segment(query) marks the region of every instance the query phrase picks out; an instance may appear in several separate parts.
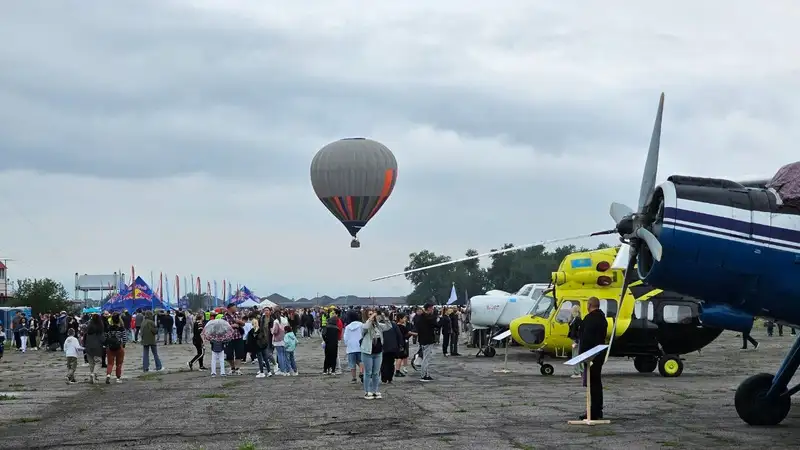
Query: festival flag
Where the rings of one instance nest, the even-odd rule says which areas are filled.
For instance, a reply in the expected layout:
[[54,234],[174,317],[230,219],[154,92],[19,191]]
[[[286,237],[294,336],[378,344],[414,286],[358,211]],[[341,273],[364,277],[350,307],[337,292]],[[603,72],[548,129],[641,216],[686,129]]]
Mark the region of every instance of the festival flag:
[[226,281],[227,280],[223,279],[222,286],[222,300],[224,304],[227,300],[226,293],[227,293],[226,286]]
[[190,274],[190,279],[192,282],[192,293],[195,294],[195,290],[194,292],[195,286],[195,278],[193,274]]
[[196,294],[199,295],[201,294],[201,281],[199,275],[196,279]]
[[213,282],[214,289],[213,287],[214,303],[214,307],[218,306],[217,305],[218,299],[217,293],[218,294],[217,282],[215,279]]
[[176,301],[180,302],[180,279],[178,275],[176,275],[175,278],[176,297]]
[[449,305],[457,301],[457,295],[455,287],[455,285],[453,282],[452,286],[450,296],[448,300],[447,305]]
[[163,302],[164,297],[163,293],[164,277],[163,272],[160,273],[159,284],[159,297]]
[[[166,303],[168,308],[170,308],[171,299],[169,298],[171,297],[170,293],[169,278],[168,278],[164,281],[166,281]],[[164,298],[162,295],[162,300],[163,302]]]
[[136,282],[135,271],[133,264],[131,267],[131,275],[132,279],[131,283],[132,291],[132,299],[136,300],[137,296]]

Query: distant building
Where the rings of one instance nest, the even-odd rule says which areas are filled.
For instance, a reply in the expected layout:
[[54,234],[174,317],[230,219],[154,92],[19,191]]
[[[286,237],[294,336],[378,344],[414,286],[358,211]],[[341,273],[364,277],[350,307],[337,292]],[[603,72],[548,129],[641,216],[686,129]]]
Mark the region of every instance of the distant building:
[[124,274],[114,272],[113,274],[101,275],[91,275],[87,274],[81,275],[75,272],[75,293],[74,297],[75,301],[88,304],[90,292],[98,292],[100,302],[107,293],[117,289],[120,284],[124,284]]
[[4,304],[8,302],[13,296],[13,286],[11,286],[8,277],[8,269],[6,263],[0,261],[0,304]]

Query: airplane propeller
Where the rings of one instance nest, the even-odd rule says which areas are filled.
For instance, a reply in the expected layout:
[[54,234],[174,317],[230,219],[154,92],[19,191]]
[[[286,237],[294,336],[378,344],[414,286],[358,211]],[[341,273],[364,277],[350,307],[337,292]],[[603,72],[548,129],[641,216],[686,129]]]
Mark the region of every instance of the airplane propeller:
[[[632,208],[620,203],[612,203],[609,211],[610,215],[617,225],[614,231],[620,234],[623,245],[628,243],[628,259],[625,271],[623,284],[620,295],[618,311],[621,311],[627,289],[631,279],[638,255],[645,246],[655,260],[660,261],[663,252],[663,248],[657,237],[647,226],[652,226],[653,218],[649,208],[655,191],[656,183],[664,102],[664,93],[661,93],[656,117],[643,173],[638,205],[638,209],[635,213]],[[609,348],[606,352],[605,360],[607,361],[616,332],[617,320],[615,316],[609,343]],[[620,248],[617,257],[611,266],[621,266],[623,261],[621,257],[624,248]],[[599,233],[606,234],[612,234],[606,231]]]

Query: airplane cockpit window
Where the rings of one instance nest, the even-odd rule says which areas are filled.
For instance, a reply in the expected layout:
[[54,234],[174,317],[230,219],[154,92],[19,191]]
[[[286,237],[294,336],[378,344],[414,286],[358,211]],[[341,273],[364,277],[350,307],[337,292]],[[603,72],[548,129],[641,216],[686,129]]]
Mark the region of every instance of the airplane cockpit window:
[[615,318],[617,314],[618,309],[616,300],[608,299],[600,299],[600,309],[603,311],[607,318]]
[[647,305],[647,320],[652,321],[654,320],[654,309],[653,304],[649,301],[646,302],[636,301],[634,305],[634,318],[639,319],[643,317],[642,311],[642,307],[643,303]]
[[676,323],[688,324],[692,323],[693,317],[692,307],[684,305],[664,305],[662,315],[665,323],[678,324]]
[[556,316],[556,321],[563,323],[568,323],[572,316],[572,308],[575,306],[581,304],[576,300],[564,300],[559,308],[558,312]]
[[532,285],[525,285],[518,291],[516,295],[521,296],[528,296],[530,293],[533,287]]
[[530,315],[545,318],[549,317],[550,312],[553,308],[555,301],[553,297],[549,295],[540,296],[533,309]]

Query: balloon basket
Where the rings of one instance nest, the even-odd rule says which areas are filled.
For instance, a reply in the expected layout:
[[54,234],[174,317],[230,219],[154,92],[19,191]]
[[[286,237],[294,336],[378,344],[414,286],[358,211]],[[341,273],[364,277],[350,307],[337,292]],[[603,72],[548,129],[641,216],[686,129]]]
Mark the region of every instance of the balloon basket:
[[353,248],[360,248],[360,241],[359,243],[358,239],[353,239],[351,242],[350,247]]

